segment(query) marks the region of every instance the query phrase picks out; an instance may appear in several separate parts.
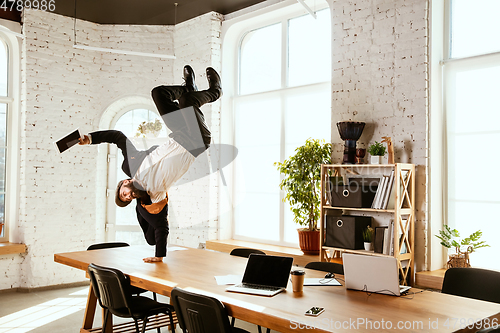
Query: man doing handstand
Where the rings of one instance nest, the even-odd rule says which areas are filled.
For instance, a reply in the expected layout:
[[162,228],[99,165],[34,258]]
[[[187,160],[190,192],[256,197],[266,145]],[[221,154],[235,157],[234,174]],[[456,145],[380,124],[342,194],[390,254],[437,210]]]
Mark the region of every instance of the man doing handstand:
[[127,206],[133,199],[137,199],[136,214],[147,242],[151,245],[156,245],[155,256],[142,259],[146,262],[161,262],[166,255],[166,242],[168,234],[168,223],[167,219],[168,205],[167,190],[186,173],[196,157],[202,153],[209,147],[211,139],[211,133],[205,121],[204,115],[199,108],[204,104],[216,101],[222,94],[220,78],[217,72],[211,67],[206,69],[207,78],[209,85],[209,89],[202,91],[197,91],[194,72],[188,64],[184,69],[185,86],[158,86],[152,90],[152,97],[162,118],[166,125],[171,131],[170,138],[165,144],[152,147],[148,150],[142,151],[137,150],[129,139],[121,131],[109,130],[92,132],[80,139],[80,145],[105,143],[115,143],[122,152],[124,159],[122,170],[131,178],[119,181],[115,195],[115,201],[118,206],[123,207]]

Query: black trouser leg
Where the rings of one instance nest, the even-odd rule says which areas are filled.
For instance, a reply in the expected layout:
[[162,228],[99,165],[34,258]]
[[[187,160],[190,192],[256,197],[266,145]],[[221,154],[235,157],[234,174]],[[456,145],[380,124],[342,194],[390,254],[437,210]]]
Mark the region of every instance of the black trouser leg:
[[[202,91],[197,91],[187,92],[185,86],[158,86],[152,90],[152,97],[163,120],[168,128],[172,131],[174,139],[175,139],[196,157],[202,152],[209,147],[211,140],[211,132],[199,107],[207,103],[217,100],[220,96],[220,91],[217,89],[210,89]],[[197,139],[187,137],[188,128],[197,127],[200,133],[195,133],[196,138],[201,136],[204,147],[200,149],[200,143],[195,142]],[[194,118],[190,117],[192,114],[186,115],[186,113],[192,112],[189,107],[193,107],[194,111]],[[186,123],[191,118],[196,121],[196,124]],[[173,112],[179,110],[181,112]],[[177,99],[179,103],[175,102]]]
[[181,95],[179,99],[179,105],[181,109],[186,107],[193,106],[199,108],[205,104],[213,102],[217,100],[220,96],[220,91],[217,89],[207,89],[209,90],[187,92]]
[[137,212],[137,218],[146,240],[149,245],[156,245],[155,235],[155,231],[153,227]]

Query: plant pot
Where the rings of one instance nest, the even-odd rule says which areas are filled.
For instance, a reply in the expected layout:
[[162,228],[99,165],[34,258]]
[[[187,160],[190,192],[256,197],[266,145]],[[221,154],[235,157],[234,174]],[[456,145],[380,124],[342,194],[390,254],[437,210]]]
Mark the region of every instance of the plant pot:
[[319,230],[313,231],[301,229],[297,229],[299,237],[299,245],[302,252],[307,255],[319,255],[320,249],[320,234]]
[[5,224],[1,223],[0,224],[0,236],[2,235],[3,225]]
[[372,242],[364,242],[364,249],[367,251],[371,251],[373,250],[372,245],[373,245]]
[[370,163],[373,164],[382,164],[383,160],[382,162],[383,156],[374,156],[372,155],[370,159]]
[[469,253],[467,252],[457,252],[459,253],[449,255],[449,259],[447,263],[446,268],[464,268],[471,267],[469,257]]

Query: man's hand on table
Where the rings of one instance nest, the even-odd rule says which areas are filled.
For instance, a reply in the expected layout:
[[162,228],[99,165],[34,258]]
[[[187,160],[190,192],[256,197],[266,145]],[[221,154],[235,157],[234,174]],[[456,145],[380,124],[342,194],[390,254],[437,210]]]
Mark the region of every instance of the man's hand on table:
[[143,261],[147,263],[158,262],[163,262],[163,257],[146,257],[148,258],[143,258]]

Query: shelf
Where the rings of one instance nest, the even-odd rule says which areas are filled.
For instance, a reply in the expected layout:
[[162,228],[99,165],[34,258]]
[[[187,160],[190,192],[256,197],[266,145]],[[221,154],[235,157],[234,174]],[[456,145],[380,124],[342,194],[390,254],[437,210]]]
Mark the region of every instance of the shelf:
[[0,243],[0,255],[11,254],[21,254],[26,253],[27,248],[25,244],[19,244],[11,243],[5,242],[7,243]]
[[334,207],[330,206],[326,205],[328,206],[323,206],[324,209],[341,210],[361,211],[372,212],[392,213],[396,212],[395,211],[394,209],[388,210],[381,209],[363,208],[342,207]]
[[324,165],[324,167],[329,168],[390,168],[394,168],[396,164],[330,164],[328,165]]
[[376,253],[372,251],[361,250],[356,250],[341,248],[331,247],[327,246],[323,246],[322,249],[327,250],[331,250],[344,252],[351,253],[367,255],[374,256],[388,257],[392,257],[394,256],[384,254],[382,253]]
[[[321,246],[320,261],[329,261],[335,258],[340,258],[342,253],[352,253],[382,257],[393,257],[397,259],[399,270],[403,284],[414,284],[414,233],[415,211],[414,203],[415,197],[415,165],[406,163],[396,163],[394,164],[336,164],[322,165],[321,172],[321,221],[325,221],[325,215],[335,212],[337,214],[361,213],[365,216],[376,216],[376,224],[371,226],[392,225],[390,242],[394,244],[394,255],[388,255],[364,250],[355,250],[326,246]],[[354,175],[358,177],[388,176],[394,174],[394,183],[390,197],[391,202],[390,207],[396,208],[386,209],[360,208],[331,206],[332,197],[327,191],[331,186],[330,176],[343,177],[350,177]],[[320,232],[321,240],[325,242],[326,222],[320,224]],[[398,252],[406,248],[408,252],[402,254]],[[342,243],[334,243],[338,246]],[[391,219],[395,223],[390,223]],[[383,213],[378,215],[375,213]]]

